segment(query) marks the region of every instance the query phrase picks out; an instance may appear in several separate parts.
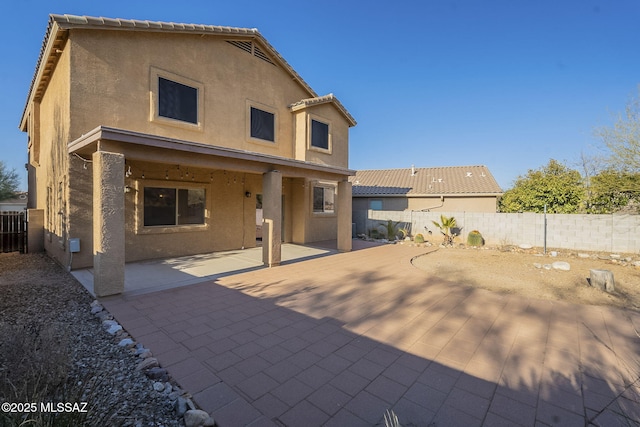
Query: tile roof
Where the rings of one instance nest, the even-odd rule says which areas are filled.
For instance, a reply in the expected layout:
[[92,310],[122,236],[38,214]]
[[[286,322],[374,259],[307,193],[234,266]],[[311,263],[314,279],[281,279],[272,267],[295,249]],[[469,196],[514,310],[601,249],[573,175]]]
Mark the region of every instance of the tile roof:
[[454,195],[502,195],[502,190],[486,166],[456,166],[450,167],[415,168],[374,170],[359,170],[349,180],[353,183],[353,196],[374,196],[379,197],[406,196],[410,197],[425,196]]
[[289,107],[292,111],[296,111],[310,106],[319,105],[327,103],[333,103],[339,111],[341,111],[350,124],[350,126],[356,126],[356,121],[348,112],[345,108],[335,96],[332,93],[324,96],[305,99],[299,101],[290,105]]
[[85,29],[100,29],[134,31],[204,34],[228,36],[235,38],[247,38],[258,42],[268,53],[277,64],[283,68],[308,92],[312,99],[322,99],[331,96],[331,100],[351,125],[355,127],[355,120],[332,94],[320,98],[316,93],[261,34],[256,28],[244,28],[221,26],[126,19],[85,16],[51,14],[32,81],[19,128],[24,129],[27,109],[31,101],[42,96],[62,50],[69,30],[76,28]]

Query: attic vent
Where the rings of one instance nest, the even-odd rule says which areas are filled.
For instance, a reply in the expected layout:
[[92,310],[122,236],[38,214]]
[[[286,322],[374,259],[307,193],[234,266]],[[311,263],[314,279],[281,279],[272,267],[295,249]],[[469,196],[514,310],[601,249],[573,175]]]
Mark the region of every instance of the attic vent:
[[227,42],[249,53],[252,53],[252,42],[248,41],[228,40],[227,41]]
[[267,62],[273,65],[275,65],[275,64],[267,55],[267,54],[262,51],[262,50],[258,48],[260,47],[254,46],[254,56]]
[[271,60],[269,56],[251,41],[227,40],[227,42],[256,57],[260,59],[273,65],[276,64]]

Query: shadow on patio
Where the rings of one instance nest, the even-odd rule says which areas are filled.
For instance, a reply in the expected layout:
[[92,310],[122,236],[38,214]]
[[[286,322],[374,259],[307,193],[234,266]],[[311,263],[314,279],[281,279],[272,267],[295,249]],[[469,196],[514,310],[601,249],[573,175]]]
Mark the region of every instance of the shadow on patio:
[[[189,285],[222,277],[266,268],[262,261],[262,247],[243,249],[162,259],[157,259],[126,263],[125,268],[125,290],[124,295],[134,295],[164,290]],[[303,261],[336,253],[336,241],[323,241],[307,245],[287,244],[282,244],[282,265]],[[95,296],[93,285],[93,268],[75,270],[71,272],[74,276],[91,294]],[[370,247],[377,244],[354,239],[354,250]]]
[[428,278],[407,261],[421,251],[417,247],[385,246],[366,250],[313,259],[306,262],[223,277],[204,283],[144,295],[106,298],[102,301],[135,339],[149,347],[168,372],[193,395],[199,406],[213,414],[219,426],[252,425],[380,425],[385,408],[393,408],[403,425],[569,425],[640,423],[638,386],[640,341],[634,330],[640,320],[637,312],[525,299],[466,287],[471,277]]

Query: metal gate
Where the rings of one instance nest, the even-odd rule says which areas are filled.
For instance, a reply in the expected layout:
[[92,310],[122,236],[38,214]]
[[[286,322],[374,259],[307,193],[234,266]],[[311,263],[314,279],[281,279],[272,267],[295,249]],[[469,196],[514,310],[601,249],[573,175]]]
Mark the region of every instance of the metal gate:
[[0,212],[0,252],[15,252],[26,253],[27,243],[27,233],[26,212]]

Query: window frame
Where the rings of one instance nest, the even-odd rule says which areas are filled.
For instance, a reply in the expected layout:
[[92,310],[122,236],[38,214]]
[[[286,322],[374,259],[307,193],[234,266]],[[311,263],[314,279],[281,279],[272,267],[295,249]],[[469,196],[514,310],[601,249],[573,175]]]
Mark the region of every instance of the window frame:
[[[308,133],[307,137],[308,143],[308,150],[315,151],[327,154],[332,154],[332,126],[331,121],[323,117],[317,116],[318,115],[308,114]],[[320,147],[313,144],[313,123],[314,121],[327,126],[327,148]]]
[[[246,105],[246,140],[250,142],[259,144],[270,147],[274,147],[278,145],[279,139],[278,123],[279,118],[277,109],[273,107],[250,100],[247,100]],[[254,109],[268,113],[273,115],[273,132],[274,140],[272,141],[252,136],[252,109]]]
[[[151,66],[150,73],[150,92],[151,96],[150,121],[191,130],[202,130],[204,125],[204,99],[205,93],[204,88],[204,84],[186,77],[157,68]],[[176,83],[196,89],[197,123],[181,120],[160,115],[160,78]]]
[[[136,234],[155,234],[196,231],[204,231],[209,229],[211,194],[211,185],[197,182],[190,183],[173,181],[149,180],[136,180]],[[145,188],[162,188],[171,189],[176,191],[176,200],[175,225],[145,225]],[[178,224],[178,213],[179,205],[178,198],[179,190],[192,190],[194,189],[200,189],[204,190],[204,202],[203,223],[199,224]]]
[[[337,189],[336,185],[325,183],[320,182],[316,182],[311,185],[311,211],[314,215],[319,216],[335,216],[337,212],[337,208],[336,204],[337,198],[336,189]],[[322,202],[323,206],[322,211],[316,210],[315,205],[315,193],[317,188],[323,189],[323,198]],[[326,199],[327,191],[330,191],[333,197],[333,210],[326,210]]]

